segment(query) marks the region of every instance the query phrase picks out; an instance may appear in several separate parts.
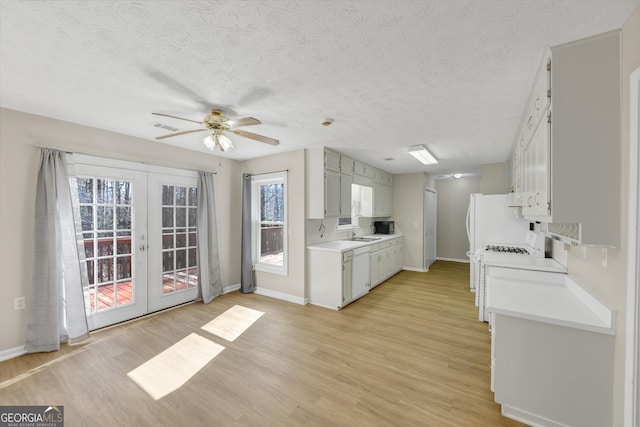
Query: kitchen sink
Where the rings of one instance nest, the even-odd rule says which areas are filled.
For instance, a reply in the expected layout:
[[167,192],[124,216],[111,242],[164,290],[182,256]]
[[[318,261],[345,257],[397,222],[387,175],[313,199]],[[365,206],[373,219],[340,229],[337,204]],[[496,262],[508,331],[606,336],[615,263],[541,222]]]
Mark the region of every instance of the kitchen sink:
[[353,241],[370,242],[379,240],[382,238],[368,237],[355,237],[349,240]]

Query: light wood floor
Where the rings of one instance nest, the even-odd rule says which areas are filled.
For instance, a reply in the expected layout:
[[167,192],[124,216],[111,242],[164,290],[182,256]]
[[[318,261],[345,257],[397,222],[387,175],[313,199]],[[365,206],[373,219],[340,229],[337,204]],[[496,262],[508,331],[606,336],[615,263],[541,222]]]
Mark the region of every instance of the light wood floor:
[[[490,338],[486,324],[477,321],[473,295],[468,288],[468,264],[438,261],[427,274],[403,271],[375,289],[367,296],[338,312],[309,305],[302,306],[252,294],[244,295],[236,292],[221,296],[208,305],[192,304],[93,334],[91,340],[83,346],[67,347],[56,353],[28,355],[0,363],[0,405],[64,405],[66,426],[307,426],[518,426],[522,425],[502,417],[490,389]],[[157,401],[153,400],[125,374],[192,332],[198,333],[226,347],[224,351],[180,389]],[[237,303],[266,313],[232,344],[199,328]]]

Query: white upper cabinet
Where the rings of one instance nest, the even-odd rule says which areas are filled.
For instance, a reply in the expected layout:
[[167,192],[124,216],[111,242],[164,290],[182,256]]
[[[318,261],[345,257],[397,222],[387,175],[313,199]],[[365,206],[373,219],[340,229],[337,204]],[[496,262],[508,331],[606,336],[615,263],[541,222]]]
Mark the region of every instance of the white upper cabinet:
[[354,174],[356,174],[371,179],[373,178],[373,174],[374,168],[364,163],[360,162],[356,160],[354,163]]
[[337,172],[341,172],[340,163],[340,155],[337,153],[330,150],[324,149],[325,166],[325,170],[328,170]]
[[352,196],[352,184],[358,184],[372,189],[372,212],[367,210],[367,214],[376,217],[389,217],[392,212],[392,175],[384,171],[374,168],[369,165],[342,155],[324,147],[312,147],[305,150],[306,186],[306,196],[307,218],[312,219],[323,219],[329,217],[342,217],[351,215]]
[[343,174],[349,175],[353,175],[354,171],[354,160],[347,157],[341,155],[340,158],[340,172]]
[[579,224],[577,243],[619,247],[620,191],[619,171],[621,166],[621,80],[621,33],[617,30],[551,48],[541,63],[514,147],[513,159],[519,163],[514,166],[513,186],[516,200],[521,203],[523,216],[530,220],[558,224]]

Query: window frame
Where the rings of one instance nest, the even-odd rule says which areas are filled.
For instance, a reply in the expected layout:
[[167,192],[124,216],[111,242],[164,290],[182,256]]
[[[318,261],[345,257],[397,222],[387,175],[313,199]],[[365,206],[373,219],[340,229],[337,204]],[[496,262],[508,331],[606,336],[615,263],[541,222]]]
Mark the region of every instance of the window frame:
[[[251,248],[253,264],[255,270],[283,276],[288,276],[288,191],[287,172],[283,171],[264,174],[252,175],[252,199],[251,207],[252,229]],[[260,190],[261,186],[270,184],[283,184],[283,200],[284,208],[282,229],[283,240],[282,244],[283,260],[282,265],[275,265],[270,263],[260,262],[261,238],[261,194]]]

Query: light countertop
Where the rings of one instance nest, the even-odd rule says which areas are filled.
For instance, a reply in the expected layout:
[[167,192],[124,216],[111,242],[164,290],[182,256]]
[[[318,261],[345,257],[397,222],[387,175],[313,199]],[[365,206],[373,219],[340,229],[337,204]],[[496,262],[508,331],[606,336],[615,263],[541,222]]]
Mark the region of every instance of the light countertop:
[[307,246],[307,249],[314,250],[345,252],[353,249],[379,243],[403,236],[402,234],[376,234],[374,235],[360,236],[358,237],[375,238],[377,240],[371,241],[336,240]]
[[551,258],[541,258],[532,256],[506,253],[501,253],[487,252],[483,254],[483,260],[487,266],[495,266],[509,268],[514,268],[528,270],[546,271],[550,272],[565,273],[567,272],[567,268],[553,259]]
[[519,278],[510,274],[487,276],[487,311],[500,314],[601,333],[615,335],[615,313],[609,309],[565,275],[544,273],[538,275],[534,272],[530,271]]

